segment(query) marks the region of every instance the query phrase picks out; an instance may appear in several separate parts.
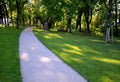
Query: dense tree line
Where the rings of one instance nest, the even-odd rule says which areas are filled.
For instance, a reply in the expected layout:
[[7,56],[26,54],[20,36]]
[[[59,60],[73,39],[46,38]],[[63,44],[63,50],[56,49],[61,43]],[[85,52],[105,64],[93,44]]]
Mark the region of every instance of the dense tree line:
[[99,28],[103,31],[106,31],[106,39],[109,43],[110,30],[113,25],[112,25],[114,22],[114,33],[117,37],[119,34],[119,29],[118,18],[120,21],[120,5],[119,7],[120,0],[0,0],[0,20],[2,20],[4,18],[10,18],[12,23],[15,24],[17,29],[19,28],[19,25],[34,25],[38,26],[43,27],[45,22],[49,23],[48,24],[48,30],[55,27],[59,30],[67,31],[68,32],[72,32],[72,29],[75,29],[81,31],[79,32],[84,32],[89,33],[93,32],[95,28]]

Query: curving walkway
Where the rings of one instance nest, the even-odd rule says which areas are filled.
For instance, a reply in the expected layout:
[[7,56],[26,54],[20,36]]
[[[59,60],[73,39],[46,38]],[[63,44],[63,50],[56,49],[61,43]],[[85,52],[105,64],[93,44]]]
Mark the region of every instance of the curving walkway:
[[87,82],[84,78],[74,71],[74,70],[64,63],[48,49],[39,41],[38,40],[35,36],[32,31],[32,28],[26,28],[21,34],[19,44],[20,42],[19,49],[20,58],[21,70],[22,78],[23,82]]

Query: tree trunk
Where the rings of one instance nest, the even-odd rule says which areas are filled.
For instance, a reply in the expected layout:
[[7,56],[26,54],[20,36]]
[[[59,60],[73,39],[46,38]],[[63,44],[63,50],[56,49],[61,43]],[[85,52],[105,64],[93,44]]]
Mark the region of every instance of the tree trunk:
[[31,26],[31,22],[32,22],[30,15],[29,17],[29,26]]
[[8,11],[6,5],[5,6],[5,11],[6,15],[5,13],[6,17],[6,26],[9,26],[9,20]]
[[119,12],[119,25],[120,23],[120,10]]
[[78,17],[76,23],[76,29],[80,28],[79,29],[79,32],[83,31],[81,29],[81,20],[83,11],[82,7],[81,9],[79,9],[78,13]]
[[20,6],[19,0],[16,0],[17,13],[16,24],[16,28],[19,29],[19,15],[20,17],[19,13],[20,15],[19,8],[19,4]]
[[84,8],[86,8],[85,11],[85,18],[87,26],[87,33],[90,33],[90,26],[89,26],[91,22],[92,18],[92,10],[89,6],[89,5]]
[[106,19],[105,23],[106,29],[106,43],[110,43],[110,23],[112,19],[112,12],[111,14],[112,10],[113,4],[112,5],[113,0],[109,0],[109,2],[108,6],[104,0],[104,4],[107,9],[106,16],[105,14]]
[[106,43],[110,43],[110,27],[108,25],[106,32]]
[[13,26],[13,20],[12,13],[12,9],[10,12],[11,17],[10,15],[11,20],[10,21]]
[[71,33],[72,31],[71,26],[71,22],[72,22],[71,18],[68,18],[67,29],[66,30]]
[[78,29],[79,21],[80,23],[79,18],[77,18],[76,23],[76,29]]
[[117,6],[117,0],[115,0],[115,25],[116,33],[115,33],[117,37],[118,35],[118,31],[117,18],[117,9],[118,11]]

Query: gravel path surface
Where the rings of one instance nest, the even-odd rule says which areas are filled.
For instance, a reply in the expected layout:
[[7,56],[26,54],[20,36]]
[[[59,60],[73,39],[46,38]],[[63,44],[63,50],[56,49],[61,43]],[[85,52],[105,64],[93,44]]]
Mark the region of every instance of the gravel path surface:
[[20,42],[19,49],[20,58],[21,70],[22,78],[23,82],[87,82],[86,80],[71,68],[67,65],[64,63],[48,49],[39,41],[38,40],[35,36],[32,31],[32,28],[26,28],[21,34],[19,44]]

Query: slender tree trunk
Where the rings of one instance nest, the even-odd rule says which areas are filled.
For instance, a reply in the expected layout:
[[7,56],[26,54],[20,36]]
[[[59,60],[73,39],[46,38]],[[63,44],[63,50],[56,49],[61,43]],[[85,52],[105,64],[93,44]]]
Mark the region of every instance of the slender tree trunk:
[[29,15],[29,26],[31,26],[31,17]]
[[120,23],[120,10],[119,12],[119,25]]
[[4,13],[3,18],[4,20],[3,21],[6,28],[7,21],[6,23],[6,17]]
[[106,34],[106,43],[109,43],[110,41],[110,27],[107,27]]
[[66,30],[71,33],[72,31],[71,26],[71,22],[72,22],[71,18],[68,18],[67,29]]
[[89,23],[90,25],[89,20],[89,14],[90,10],[88,5],[85,10],[85,17],[87,28],[87,33],[90,33],[90,28]]
[[16,28],[19,29],[19,15],[20,17],[19,13],[20,15],[19,10],[19,4],[20,6],[19,0],[16,0],[17,13],[16,24]]
[[77,18],[76,23],[76,29],[78,29],[79,21],[80,23],[79,18]]
[[106,43],[110,43],[110,27],[111,27],[110,23],[112,19],[112,12],[111,14],[113,5],[112,2],[113,4],[113,0],[109,0],[109,2],[108,6],[104,0],[104,5],[106,6],[107,10],[105,17],[106,15],[105,27],[106,25]]
[[92,20],[92,7],[91,9],[89,5],[86,5],[85,10],[84,8],[85,13],[85,17],[87,28],[87,33],[90,33],[91,32],[90,28],[90,24]]
[[9,20],[8,11],[6,6],[5,4],[5,8],[6,18],[6,26],[9,26]]
[[11,9],[10,13],[11,17],[10,15],[11,21],[10,19],[12,26],[13,24],[13,19],[12,14],[13,14]]
[[117,6],[117,0],[113,0],[115,1],[115,26],[116,32],[116,36],[118,36],[118,31],[117,18],[117,9],[118,11]]
[[2,11],[3,13],[2,9],[3,11],[1,4],[0,7],[0,24],[3,24],[3,16]]
[[79,29],[79,32],[83,31],[81,29],[81,24],[82,12],[83,10],[81,9],[83,8],[79,9],[78,13],[78,17],[76,23],[76,29],[80,28]]

